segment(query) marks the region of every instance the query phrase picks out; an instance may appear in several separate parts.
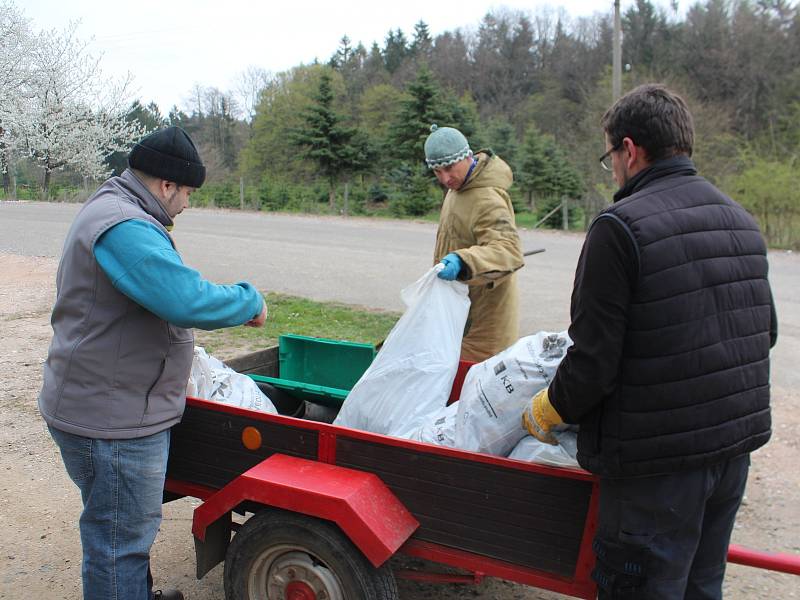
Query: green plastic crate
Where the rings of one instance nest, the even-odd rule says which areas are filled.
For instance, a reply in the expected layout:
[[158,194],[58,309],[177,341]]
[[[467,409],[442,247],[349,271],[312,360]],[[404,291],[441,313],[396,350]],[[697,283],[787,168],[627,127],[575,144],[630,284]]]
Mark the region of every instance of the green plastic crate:
[[319,404],[339,408],[350,390],[370,365],[376,353],[374,345],[287,334],[279,337],[279,378],[251,375],[255,381],[266,382],[288,391],[295,396]]

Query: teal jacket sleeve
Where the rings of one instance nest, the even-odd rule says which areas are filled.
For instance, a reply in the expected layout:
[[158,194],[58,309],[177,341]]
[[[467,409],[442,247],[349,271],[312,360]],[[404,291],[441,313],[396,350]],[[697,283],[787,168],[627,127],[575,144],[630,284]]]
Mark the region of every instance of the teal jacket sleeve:
[[204,279],[198,271],[184,265],[179,254],[173,247],[167,235],[152,224],[143,220],[133,219],[115,225],[101,235],[94,247],[95,258],[116,289],[169,323],[186,328],[215,329],[243,324],[259,315],[263,305],[263,298],[251,284],[244,282],[231,285],[218,285]]

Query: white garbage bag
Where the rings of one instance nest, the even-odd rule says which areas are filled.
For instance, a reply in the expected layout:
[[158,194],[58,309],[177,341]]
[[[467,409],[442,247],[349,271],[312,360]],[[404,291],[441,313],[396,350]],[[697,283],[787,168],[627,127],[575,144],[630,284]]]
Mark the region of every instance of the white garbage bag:
[[458,406],[456,402],[440,409],[437,413],[426,419],[423,425],[412,434],[409,438],[417,441],[451,447],[455,447],[455,424]]
[[541,332],[524,337],[502,352],[471,367],[466,376],[459,400],[455,428],[455,447],[505,457],[528,432],[523,428],[521,415],[536,392],[549,385],[567,349],[572,343],[566,332],[554,333]]
[[214,376],[212,366],[212,361],[215,366],[223,363],[209,356],[202,347],[195,346],[189,379],[187,383],[186,395],[193,397],[205,399],[210,399],[215,387],[214,384]]
[[271,401],[258,387],[252,379],[233,370],[217,359],[207,354],[204,348],[195,346],[192,366],[186,392],[187,396],[195,397],[273,414],[279,413]]
[[461,282],[440,280],[436,275],[442,267],[439,263],[414,283],[402,290],[401,295],[407,309],[390,332],[375,359],[347,396],[334,424],[392,436],[409,438],[425,423],[430,416],[446,405],[457,369],[462,338],[470,303],[467,286]]
[[552,432],[559,444],[553,445],[542,442],[530,435],[525,436],[516,446],[509,455],[508,458],[524,461],[541,463],[556,466],[578,467],[577,456],[577,433],[570,430],[564,431]]

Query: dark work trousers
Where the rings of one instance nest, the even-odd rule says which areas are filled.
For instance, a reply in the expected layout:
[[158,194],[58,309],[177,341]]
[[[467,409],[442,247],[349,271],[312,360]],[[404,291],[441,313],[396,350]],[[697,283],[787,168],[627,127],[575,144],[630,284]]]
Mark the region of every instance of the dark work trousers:
[[598,529],[594,542],[596,566],[592,576],[598,584],[598,598],[602,600],[708,600],[721,598],[728,546],[736,514],[742,500],[751,458],[746,454],[706,468],[652,477],[601,479]]

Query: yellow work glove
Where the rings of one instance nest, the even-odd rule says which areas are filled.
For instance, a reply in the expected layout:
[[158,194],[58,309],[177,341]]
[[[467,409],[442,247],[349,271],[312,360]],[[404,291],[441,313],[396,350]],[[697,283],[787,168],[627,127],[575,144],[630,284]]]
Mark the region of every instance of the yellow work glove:
[[551,432],[552,428],[557,425],[562,424],[563,420],[550,403],[548,395],[548,389],[544,388],[534,396],[531,402],[527,408],[523,413],[522,420],[524,428],[533,436],[545,443],[556,445],[557,441],[555,437]]

